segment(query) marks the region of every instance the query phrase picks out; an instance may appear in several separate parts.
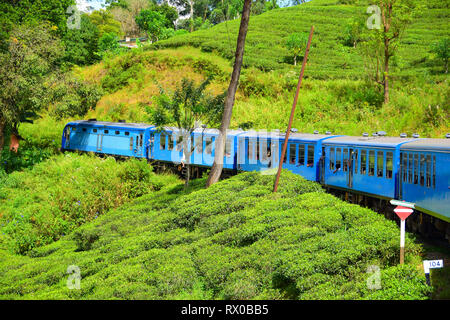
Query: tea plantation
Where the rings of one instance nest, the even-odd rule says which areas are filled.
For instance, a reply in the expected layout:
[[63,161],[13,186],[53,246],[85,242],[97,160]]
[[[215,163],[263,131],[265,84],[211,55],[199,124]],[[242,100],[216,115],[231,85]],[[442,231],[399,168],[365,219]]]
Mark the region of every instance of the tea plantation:
[[[11,224],[2,227],[0,261],[0,299],[427,299],[431,293],[419,268],[421,247],[408,235],[406,242],[406,264],[398,267],[399,233],[397,225],[368,209],[346,203],[324,192],[319,185],[285,171],[282,175],[278,194],[272,194],[273,176],[255,172],[243,173],[204,189],[204,179],[196,180],[186,191],[181,182],[167,176],[156,178],[153,173],[145,171],[138,161],[116,163],[111,159],[76,158],[73,163],[65,158],[48,173],[43,173],[40,164],[31,171],[12,174],[1,187],[3,208],[7,208],[9,217],[26,226],[25,230],[39,232],[29,220],[32,213],[51,202],[68,209],[62,212],[76,216],[74,224],[85,222],[82,226],[66,229],[67,233],[51,244],[32,247],[23,256],[11,252],[24,233],[14,232]],[[105,204],[92,202],[90,194],[96,194],[99,199],[108,198],[112,189],[119,194],[142,196],[113,209],[124,200],[110,199]],[[77,266],[81,272],[81,290],[67,288],[68,266]],[[378,266],[381,278],[380,287],[374,288],[367,285],[374,273],[366,272],[370,266]],[[95,211],[78,210],[77,199],[99,208],[101,214],[90,220]],[[28,203],[20,202],[20,192],[37,193]],[[68,217],[54,216],[60,223],[56,223],[47,215],[49,225],[61,225]],[[119,173],[110,175],[107,170],[116,165]],[[77,167],[76,162],[86,161],[87,169]],[[16,190],[8,193],[12,205],[5,200],[5,190]],[[22,209],[27,221],[20,220],[17,215]],[[57,188],[49,182],[62,179]],[[100,180],[98,184],[88,184],[94,179]],[[136,175],[142,177],[136,187]],[[45,181],[39,185],[36,176]],[[65,171],[64,178],[56,178]]]

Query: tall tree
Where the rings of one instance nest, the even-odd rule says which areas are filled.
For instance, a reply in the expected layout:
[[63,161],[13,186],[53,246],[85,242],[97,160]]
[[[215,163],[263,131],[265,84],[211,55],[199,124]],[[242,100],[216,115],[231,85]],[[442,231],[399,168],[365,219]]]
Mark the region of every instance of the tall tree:
[[215,143],[215,153],[214,162],[209,175],[206,185],[208,187],[218,181],[222,172],[223,166],[224,153],[226,138],[226,132],[229,127],[237,89],[243,60],[245,43],[250,15],[252,0],[245,0],[242,13],[240,26],[236,49],[234,65],[229,87],[228,88],[223,115],[218,138]]
[[[46,77],[58,68],[58,65],[64,54],[64,50],[59,41],[48,29],[47,25],[39,24],[31,27],[25,26],[19,26],[11,32],[7,53],[0,54],[0,95],[0,143],[4,138],[5,129],[9,129],[13,134],[18,135],[18,128],[21,122],[30,122],[37,117],[39,110],[48,103],[48,88],[45,83]],[[0,150],[4,147],[0,144]]]
[[180,85],[170,97],[161,90],[161,95],[157,97],[157,105],[156,109],[152,111],[152,121],[160,131],[164,131],[164,126],[171,125],[176,125],[180,130],[180,135],[177,144],[180,143],[182,148],[177,151],[182,151],[186,162],[187,175],[186,176],[186,187],[190,179],[190,159],[195,147],[191,142],[191,137],[195,129],[199,128],[203,124],[210,126],[217,125],[220,121],[223,112],[225,93],[214,97],[206,92],[205,90],[210,81],[209,77],[197,87],[193,81],[183,77]]
[[[376,6],[371,6],[373,9],[373,14],[369,19],[380,20],[380,26],[375,26],[369,33],[369,40],[365,48],[370,48],[365,53],[375,57],[376,64],[373,64],[373,68],[376,68],[376,82],[383,86],[384,94],[384,102],[389,104],[389,95],[390,73],[389,67],[390,59],[396,54],[400,40],[407,27],[412,21],[415,15],[423,6],[417,4],[416,0],[378,0],[374,2]],[[378,80],[382,74],[382,81]]]
[[140,13],[136,18],[136,22],[141,29],[147,32],[149,38],[151,38],[152,42],[158,41],[167,23],[167,21],[164,15],[158,12],[147,9],[140,12]]

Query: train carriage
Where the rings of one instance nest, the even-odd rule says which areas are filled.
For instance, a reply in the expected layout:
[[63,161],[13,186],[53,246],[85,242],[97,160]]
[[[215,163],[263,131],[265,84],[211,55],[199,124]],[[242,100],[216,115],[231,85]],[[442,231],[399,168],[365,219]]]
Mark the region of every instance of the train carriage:
[[450,139],[420,139],[401,145],[400,152],[401,173],[399,177],[400,188],[399,189],[399,199],[415,203],[415,207],[419,210],[441,219],[450,223]]
[[376,136],[368,137],[358,137],[342,136],[329,139],[324,142],[325,159],[324,168],[325,175],[323,183],[327,186],[359,192],[373,196],[388,199],[398,198],[399,187],[397,182],[400,166],[399,155],[400,157],[400,146],[416,139],[410,138],[382,137]]
[[93,119],[85,121],[76,121],[70,122],[64,127],[61,150],[75,150],[120,156],[143,158],[147,158],[148,148],[148,143],[151,131],[155,130],[153,125],[143,124],[119,122],[104,122]]

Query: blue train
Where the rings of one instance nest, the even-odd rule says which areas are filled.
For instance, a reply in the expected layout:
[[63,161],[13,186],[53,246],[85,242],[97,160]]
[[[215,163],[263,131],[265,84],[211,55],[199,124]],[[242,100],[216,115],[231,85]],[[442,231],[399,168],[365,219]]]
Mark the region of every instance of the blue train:
[[[398,199],[415,203],[416,209],[425,215],[450,241],[450,135],[443,139],[431,139],[415,137],[387,137],[383,131],[370,136],[366,134],[360,137],[326,134],[307,134],[294,132],[290,134],[283,167],[310,180],[318,182],[327,188],[351,198],[358,203],[370,201],[387,206],[390,199]],[[62,150],[76,150],[118,156],[143,158],[168,164],[186,161],[183,157],[180,128],[168,127],[158,131],[154,125],[119,122],[103,122],[92,119],[70,122],[65,126],[62,138]],[[228,130],[227,135],[224,160],[224,169],[235,171],[261,171],[277,167],[286,134],[279,132],[262,132],[238,130]],[[187,144],[192,151],[188,160],[194,170],[211,167],[214,161],[215,141],[219,134],[217,129],[200,128],[193,132]],[[423,217],[416,214],[422,224]]]

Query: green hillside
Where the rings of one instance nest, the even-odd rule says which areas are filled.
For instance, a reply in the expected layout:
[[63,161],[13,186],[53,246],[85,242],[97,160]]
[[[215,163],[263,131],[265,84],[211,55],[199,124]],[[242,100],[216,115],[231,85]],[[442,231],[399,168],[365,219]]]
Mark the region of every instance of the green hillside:
[[[431,292],[419,268],[421,247],[408,234],[406,246],[406,265],[398,266],[398,228],[395,223],[368,209],[346,203],[324,192],[319,185],[286,171],[281,176],[279,193],[272,194],[273,176],[254,172],[241,174],[204,189],[205,179],[195,181],[189,190],[184,191],[182,184],[166,179],[166,185],[159,191],[147,189],[147,194],[130,203],[103,214],[49,245],[33,249],[25,256],[10,254],[5,246],[4,235],[0,236],[0,299],[426,299]],[[372,265],[379,266],[381,274],[382,288],[376,290],[367,286],[367,268]],[[81,273],[80,291],[67,288],[69,266],[77,266]]]
[[[361,78],[365,76],[363,60],[355,48],[343,46],[343,36],[346,24],[354,18],[359,17],[370,17],[366,13],[367,5],[350,5],[338,3],[350,1],[328,0],[313,0],[304,4],[292,7],[276,9],[250,18],[244,58],[244,64],[247,68],[251,66],[266,70],[280,70],[292,69],[292,63],[285,45],[286,37],[293,32],[308,32],[313,24],[315,29],[307,72],[308,77],[312,77],[320,79],[339,78]],[[399,48],[399,57],[393,67],[394,75],[407,77],[416,75],[433,74],[441,70],[430,57],[430,46],[439,39],[450,36],[450,31],[448,24],[450,17],[449,1],[445,0],[423,11],[408,28]],[[231,60],[234,56],[234,51],[240,20],[238,19],[217,25],[210,29],[197,31],[193,33],[179,36],[163,41],[158,42],[154,47],[176,47],[189,45],[199,47],[204,51],[214,52]]]

